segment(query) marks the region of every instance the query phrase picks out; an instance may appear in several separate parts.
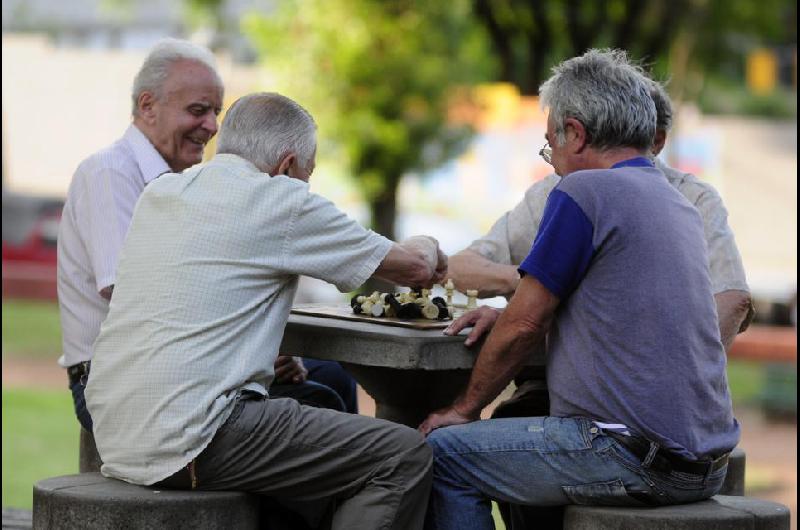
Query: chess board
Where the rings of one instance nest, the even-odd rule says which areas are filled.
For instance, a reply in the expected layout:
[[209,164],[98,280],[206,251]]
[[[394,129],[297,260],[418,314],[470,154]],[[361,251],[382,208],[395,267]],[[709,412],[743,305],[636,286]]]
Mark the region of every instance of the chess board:
[[295,314],[327,318],[355,321],[368,322],[380,325],[402,327],[417,329],[445,329],[453,320],[401,319],[394,317],[376,317],[359,314],[354,314],[351,308],[345,304],[302,304],[292,308],[291,313]]

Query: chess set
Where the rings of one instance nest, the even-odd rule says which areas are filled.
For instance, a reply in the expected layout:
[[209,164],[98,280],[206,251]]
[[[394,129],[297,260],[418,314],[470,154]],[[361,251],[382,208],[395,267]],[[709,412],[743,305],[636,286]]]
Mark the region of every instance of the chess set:
[[452,280],[448,279],[444,286],[445,297],[437,296],[431,298],[431,291],[427,289],[416,291],[393,293],[384,293],[374,292],[370,295],[356,295],[351,299],[349,310],[343,305],[308,304],[292,307],[292,313],[312,316],[369,322],[386,325],[422,329],[430,329],[443,328],[464,312],[477,307],[477,290],[468,290],[464,293],[467,297],[467,305],[454,304],[453,297],[456,292]]

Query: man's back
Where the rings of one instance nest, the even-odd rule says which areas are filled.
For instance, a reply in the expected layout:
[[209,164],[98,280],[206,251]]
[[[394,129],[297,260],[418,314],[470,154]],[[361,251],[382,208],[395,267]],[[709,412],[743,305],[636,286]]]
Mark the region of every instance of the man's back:
[[[148,187],[138,204],[120,261],[117,284],[109,313],[95,345],[95,357],[86,393],[99,449],[106,463],[102,472],[139,483],[152,483],[175,471],[203,449],[230,412],[236,392],[247,389],[264,395],[273,375],[273,368],[299,273],[323,278],[346,290],[357,287],[375,268],[351,271],[340,266],[343,259],[374,261],[376,266],[388,250],[389,241],[354,224],[327,201],[308,192],[306,183],[283,176],[270,177],[235,155],[218,155],[213,161],[180,174],[166,174]],[[170,390],[148,393],[148,387]]]
[[668,448],[691,458],[727,451],[738,442],[738,427],[733,419],[725,374],[725,359],[717,325],[701,218],[691,204],[667,182],[662,173],[655,168],[625,167],[615,169],[580,171],[565,177],[553,193],[565,194],[579,206],[592,228],[592,263],[561,309],[549,337],[548,372],[552,416],[586,416],[610,423],[621,423]]

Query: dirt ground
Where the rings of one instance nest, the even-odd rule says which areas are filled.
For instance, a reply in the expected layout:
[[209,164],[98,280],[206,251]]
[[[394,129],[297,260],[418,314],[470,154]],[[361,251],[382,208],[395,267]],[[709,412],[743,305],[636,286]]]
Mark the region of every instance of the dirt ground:
[[[797,530],[797,421],[778,422],[767,420],[758,410],[751,408],[738,408],[735,413],[742,427],[742,439],[740,445],[746,452],[746,495],[777,502],[790,506],[791,514],[791,530]],[[39,387],[51,389],[63,388],[67,392],[66,374],[54,361],[26,360],[4,356],[2,363],[2,387]],[[359,387],[359,402],[361,415],[374,416],[375,402]],[[483,415],[488,416],[492,406]]]

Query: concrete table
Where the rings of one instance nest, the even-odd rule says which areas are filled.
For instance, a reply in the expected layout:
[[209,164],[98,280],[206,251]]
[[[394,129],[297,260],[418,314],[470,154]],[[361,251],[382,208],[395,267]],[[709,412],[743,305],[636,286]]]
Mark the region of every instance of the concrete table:
[[457,394],[465,387],[479,349],[477,345],[470,348],[464,347],[465,336],[444,336],[441,329],[424,330],[337,319],[291,314],[285,331],[281,351],[313,358],[340,362],[376,402],[376,416],[416,428],[430,412],[450,404]]

